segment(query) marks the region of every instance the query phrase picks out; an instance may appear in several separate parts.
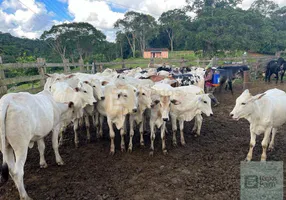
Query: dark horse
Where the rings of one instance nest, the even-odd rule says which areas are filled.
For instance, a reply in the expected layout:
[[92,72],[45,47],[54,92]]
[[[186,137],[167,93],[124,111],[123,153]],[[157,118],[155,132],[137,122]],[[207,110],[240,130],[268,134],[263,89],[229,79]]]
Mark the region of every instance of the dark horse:
[[277,60],[272,60],[267,64],[266,69],[265,78],[265,82],[270,82],[270,78],[272,74],[275,74],[276,76],[276,84],[278,83],[279,75],[280,72],[281,76],[281,83],[283,82],[283,78],[285,73],[286,67],[286,61],[282,58],[281,57],[276,61]]

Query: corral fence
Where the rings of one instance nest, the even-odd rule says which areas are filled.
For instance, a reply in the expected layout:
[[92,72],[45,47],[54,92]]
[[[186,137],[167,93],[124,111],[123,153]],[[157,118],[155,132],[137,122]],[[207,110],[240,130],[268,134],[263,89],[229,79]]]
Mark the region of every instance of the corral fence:
[[[200,59],[190,60],[184,59],[183,57],[180,59],[165,59],[155,58],[147,59],[139,61],[127,61],[123,60],[119,62],[97,62],[95,61],[91,64],[85,64],[82,59],[75,63],[70,63],[68,59],[64,60],[63,63],[46,63],[45,59],[41,58],[37,58],[37,62],[33,63],[3,63],[0,55],[0,94],[1,98],[4,94],[11,92],[16,92],[23,91],[32,93],[36,93],[42,90],[45,83],[46,78],[45,74],[49,72],[51,68],[55,68],[60,69],[60,72],[67,74],[75,72],[91,73],[92,74],[103,71],[106,68],[117,68],[121,69],[137,67],[148,68],[162,66],[163,62],[164,64],[178,67],[193,66],[204,67],[211,62],[213,66],[219,66],[228,65],[226,66],[249,65],[250,71],[245,72],[244,77],[244,87],[252,80],[257,79],[259,72],[264,71],[265,66],[268,61],[277,57],[273,56],[254,57],[246,56],[231,58],[217,58],[215,57],[210,60],[205,59],[205,60]],[[18,70],[21,69],[37,69],[38,75],[14,77],[12,78],[7,78],[6,74],[11,70]],[[25,83],[33,83],[37,81],[38,83],[36,87],[32,84],[28,88],[18,89],[13,89],[14,85]]]

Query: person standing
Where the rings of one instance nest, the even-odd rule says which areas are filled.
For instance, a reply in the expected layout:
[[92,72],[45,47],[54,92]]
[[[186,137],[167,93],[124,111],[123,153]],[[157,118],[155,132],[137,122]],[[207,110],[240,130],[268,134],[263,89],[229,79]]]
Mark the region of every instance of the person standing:
[[208,93],[211,99],[214,103],[214,107],[218,106],[220,104],[214,95],[213,95],[215,88],[212,83],[213,73],[212,68],[209,64],[206,69],[205,77],[204,75],[205,81],[206,93]]

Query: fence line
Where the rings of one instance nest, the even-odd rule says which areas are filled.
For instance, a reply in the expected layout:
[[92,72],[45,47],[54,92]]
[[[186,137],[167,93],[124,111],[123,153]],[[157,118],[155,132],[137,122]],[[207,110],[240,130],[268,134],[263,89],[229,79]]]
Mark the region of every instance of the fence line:
[[[79,67],[79,72],[91,73],[95,73],[104,69],[104,66],[111,66],[118,65],[124,68],[128,65],[140,65],[146,64],[146,68],[149,67],[156,67],[156,62],[171,64],[175,63],[180,65],[180,67],[188,66],[190,62],[199,67],[205,67],[208,63],[212,62],[212,66],[218,66],[220,62],[235,61],[239,61],[232,65],[243,64],[250,65],[252,70],[253,68],[256,76],[259,64],[260,63],[265,62],[276,57],[272,56],[254,57],[243,56],[241,57],[225,58],[217,58],[215,57],[210,60],[202,59],[189,60],[182,57],[182,59],[156,59],[152,58],[149,60],[147,59],[143,61],[132,61],[126,62],[124,59],[120,62],[97,62],[95,61],[91,64],[84,64],[83,60],[79,60],[78,63],[69,63],[68,59],[64,60],[63,63],[46,63],[45,59],[41,58],[37,58],[37,62],[33,63],[3,63],[0,55],[0,96],[2,96],[8,92],[7,87],[8,85],[21,83],[23,82],[40,81],[40,86],[36,88],[33,87],[28,89],[22,90],[20,91],[32,92],[30,93],[38,92],[42,90],[45,83],[47,68],[52,68],[59,67],[63,68],[65,74],[71,73],[71,67]],[[26,68],[34,68],[38,69],[39,75],[29,76],[10,78],[5,78],[5,70],[14,69],[24,69]],[[228,66],[233,64],[229,63]]]

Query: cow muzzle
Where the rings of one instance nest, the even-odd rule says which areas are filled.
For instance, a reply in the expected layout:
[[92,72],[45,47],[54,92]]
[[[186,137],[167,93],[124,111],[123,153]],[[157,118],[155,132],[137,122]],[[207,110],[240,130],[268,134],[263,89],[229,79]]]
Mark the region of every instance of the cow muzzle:
[[105,97],[101,97],[101,100],[105,100]]
[[135,114],[137,111],[137,109],[135,108],[132,110]]
[[163,121],[167,122],[168,120],[168,118],[163,118]]

